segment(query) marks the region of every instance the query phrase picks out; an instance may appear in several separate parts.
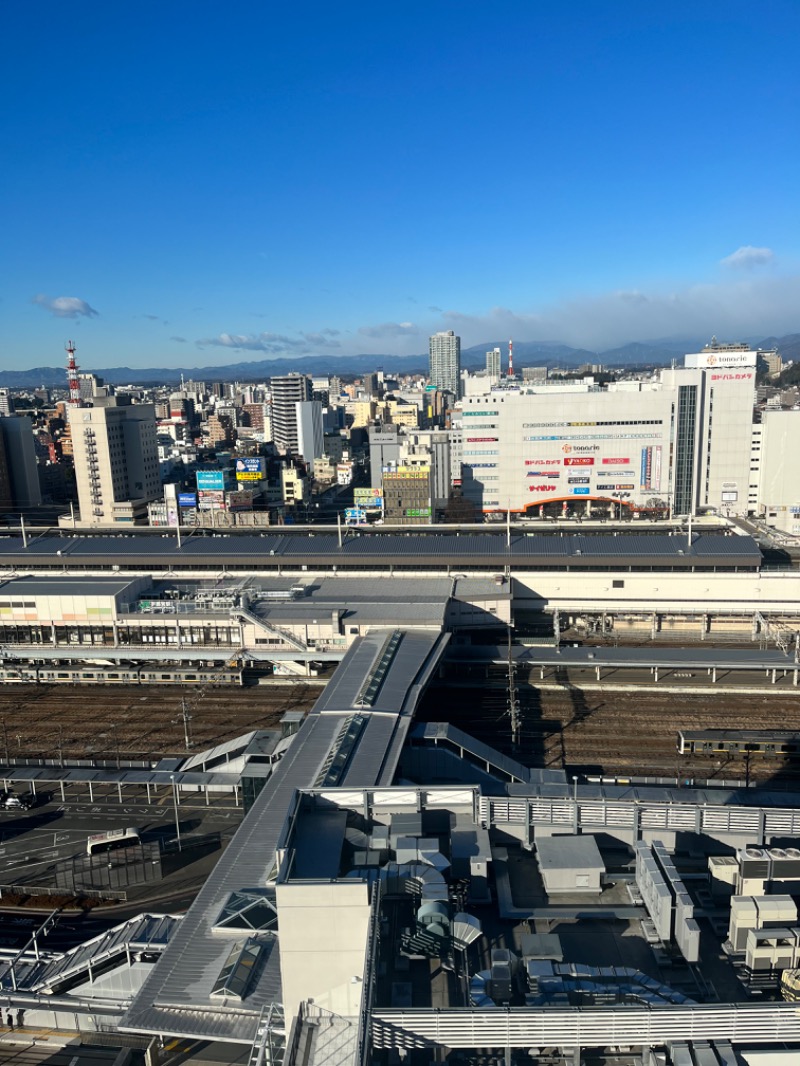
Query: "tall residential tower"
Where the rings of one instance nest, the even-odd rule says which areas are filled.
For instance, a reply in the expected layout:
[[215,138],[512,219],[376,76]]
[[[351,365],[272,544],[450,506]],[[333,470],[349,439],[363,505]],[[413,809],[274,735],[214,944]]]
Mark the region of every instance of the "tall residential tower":
[[438,389],[451,393],[456,398],[460,397],[460,338],[451,331],[438,332],[430,337],[429,342],[430,368],[429,373],[431,384]]
[[302,374],[295,373],[284,376],[271,377],[270,383],[272,403],[272,426],[274,443],[283,454],[297,455],[299,447],[297,412],[297,405],[312,400],[312,383],[310,378]]

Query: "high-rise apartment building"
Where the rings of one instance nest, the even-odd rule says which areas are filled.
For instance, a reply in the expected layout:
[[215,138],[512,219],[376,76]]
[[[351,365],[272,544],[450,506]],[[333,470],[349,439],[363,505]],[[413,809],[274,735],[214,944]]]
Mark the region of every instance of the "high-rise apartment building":
[[76,480],[82,524],[101,525],[123,522],[129,523],[147,519],[147,503],[160,499],[162,494],[157,447],[155,413],[152,404],[126,405],[107,400],[91,408],[69,408],[69,421],[72,439]]
[[298,449],[297,404],[312,400],[312,383],[310,377],[298,373],[272,378],[270,383],[272,396],[272,429],[274,444],[284,454],[297,455]]
[[210,446],[215,447],[229,445],[233,443],[235,439],[234,428],[229,414],[214,414],[209,416],[206,423],[208,442]]
[[244,403],[243,408],[246,417],[247,423],[251,429],[259,433],[263,433],[265,428],[265,415],[267,412],[267,406],[262,402],[257,403]]
[[486,352],[486,372],[491,377],[500,379],[501,373],[501,350],[498,346],[493,349]]
[[450,393],[456,397],[460,397],[460,338],[451,330],[433,334],[429,340],[429,355],[430,359],[429,370],[430,381],[436,388]]
[[322,404],[318,401],[311,400],[296,403],[297,435],[298,439],[297,454],[303,457],[306,463],[313,464],[314,460],[322,456],[324,452],[322,411]]

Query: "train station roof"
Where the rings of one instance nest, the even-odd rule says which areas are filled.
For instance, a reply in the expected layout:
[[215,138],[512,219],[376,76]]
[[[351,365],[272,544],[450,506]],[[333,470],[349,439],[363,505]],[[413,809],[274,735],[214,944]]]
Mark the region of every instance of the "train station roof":
[[[580,669],[609,668],[707,669],[730,670],[785,670],[800,669],[800,664],[795,661],[794,654],[779,649],[702,647],[694,646],[690,648],[663,646],[652,643],[644,647],[548,646],[527,647],[516,645],[512,646],[512,656],[517,663],[558,668],[576,668]],[[453,646],[448,653],[448,660],[491,663],[508,663],[508,649],[504,646],[476,646]]]
[[354,643],[235,834],[122,1021],[121,1031],[157,1033],[252,1044],[261,1010],[280,999],[280,940],[270,930],[256,936],[265,946],[251,985],[241,1003],[222,1005],[213,998],[215,983],[230,959],[233,943],[242,932],[220,926],[219,919],[233,898],[253,889],[270,894],[278,847],[298,789],[342,784],[356,789],[391,784],[414,709],[447,644],[446,634],[398,630],[372,632]]
[[131,532],[114,536],[83,533],[45,534],[29,542],[25,548],[20,537],[0,537],[0,557],[5,565],[93,568],[116,566],[207,568],[211,566],[254,569],[282,565],[291,567],[339,565],[358,568],[385,567],[388,562],[400,566],[461,566],[502,567],[509,564],[527,568],[649,565],[683,569],[720,566],[754,569],[761,564],[761,552],[755,540],[748,536],[713,533],[694,534],[690,540],[685,534],[639,532],[577,533],[514,533],[508,542],[505,534],[490,532],[382,533],[348,530],[341,543],[336,533],[304,533],[220,534],[209,536],[185,536],[180,547],[175,536]]

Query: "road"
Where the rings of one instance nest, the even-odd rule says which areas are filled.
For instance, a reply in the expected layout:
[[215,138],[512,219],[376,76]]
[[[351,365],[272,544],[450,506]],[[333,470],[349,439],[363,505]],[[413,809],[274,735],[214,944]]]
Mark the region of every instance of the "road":
[[[89,803],[79,794],[68,796],[70,802],[60,803],[60,796],[27,812],[0,810],[0,884],[52,884],[50,869],[58,861],[85,854],[87,836],[114,829],[135,827],[144,843],[174,841],[176,837],[176,821],[171,792],[157,803],[135,802],[118,803],[117,790],[113,789]],[[232,796],[208,806],[203,803],[182,802],[178,809],[178,826],[183,847],[190,845],[193,839],[217,835],[223,840],[234,833],[242,819],[242,809],[233,805]]]

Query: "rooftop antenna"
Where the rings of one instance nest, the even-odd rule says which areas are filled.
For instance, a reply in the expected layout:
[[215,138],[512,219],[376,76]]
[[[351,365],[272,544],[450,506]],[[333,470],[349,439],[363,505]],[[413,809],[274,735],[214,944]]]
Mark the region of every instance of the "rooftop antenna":
[[512,380],[515,376],[513,365],[513,341],[511,338],[509,341],[509,353],[508,366],[507,377]]
[[67,367],[67,372],[69,395],[69,406],[81,407],[81,398],[80,381],[78,375],[78,367],[75,360],[75,355],[76,347],[72,340],[68,340],[64,348],[68,352]]

